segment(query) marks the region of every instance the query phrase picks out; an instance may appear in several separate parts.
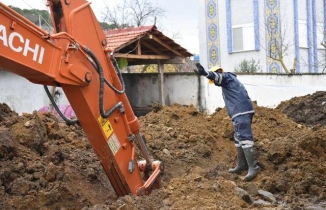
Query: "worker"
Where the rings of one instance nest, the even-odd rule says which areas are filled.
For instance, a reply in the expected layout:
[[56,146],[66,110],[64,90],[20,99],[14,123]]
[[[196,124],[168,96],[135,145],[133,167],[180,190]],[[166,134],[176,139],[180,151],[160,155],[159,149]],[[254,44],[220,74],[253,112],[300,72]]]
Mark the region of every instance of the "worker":
[[210,83],[212,83],[222,88],[222,93],[226,108],[229,115],[232,121],[234,129],[234,143],[237,150],[237,164],[235,168],[229,169],[229,173],[239,173],[248,170],[247,174],[244,178],[245,181],[249,181],[255,178],[260,169],[257,163],[255,152],[254,143],[251,125],[254,112],[253,104],[245,88],[242,83],[238,80],[236,75],[230,72],[224,72],[223,68],[216,66],[213,67],[207,71],[205,69],[200,63],[196,63],[198,74],[204,76],[209,79]]

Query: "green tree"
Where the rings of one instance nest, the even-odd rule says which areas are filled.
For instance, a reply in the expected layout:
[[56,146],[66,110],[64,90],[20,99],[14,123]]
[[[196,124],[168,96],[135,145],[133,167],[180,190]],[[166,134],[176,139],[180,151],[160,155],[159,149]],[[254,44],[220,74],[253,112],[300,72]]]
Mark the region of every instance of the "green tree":
[[107,22],[99,22],[100,25],[103,30],[112,29],[116,28],[115,25],[106,23]]
[[29,20],[35,24],[39,26],[43,26],[52,27],[52,23],[51,18],[49,12],[45,10],[31,9],[32,10],[27,9],[23,9],[9,5],[9,7]]
[[250,73],[248,74],[256,73],[260,73],[262,70],[262,68],[260,64],[260,61],[256,62],[256,60],[252,59],[248,61],[249,60],[244,59],[235,67],[234,71],[237,73]]

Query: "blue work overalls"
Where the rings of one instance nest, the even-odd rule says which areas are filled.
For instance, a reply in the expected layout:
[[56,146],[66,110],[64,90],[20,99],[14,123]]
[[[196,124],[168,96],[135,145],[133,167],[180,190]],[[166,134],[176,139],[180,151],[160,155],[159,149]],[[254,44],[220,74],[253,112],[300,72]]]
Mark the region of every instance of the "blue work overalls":
[[244,148],[248,147],[252,147],[254,143],[253,140],[252,130],[251,128],[252,118],[254,114],[254,110],[252,102],[245,88],[242,83],[238,80],[236,75],[230,72],[221,73],[213,72],[216,74],[214,84],[222,88],[222,93],[226,108],[229,115],[232,121],[234,128],[234,132],[235,146]]

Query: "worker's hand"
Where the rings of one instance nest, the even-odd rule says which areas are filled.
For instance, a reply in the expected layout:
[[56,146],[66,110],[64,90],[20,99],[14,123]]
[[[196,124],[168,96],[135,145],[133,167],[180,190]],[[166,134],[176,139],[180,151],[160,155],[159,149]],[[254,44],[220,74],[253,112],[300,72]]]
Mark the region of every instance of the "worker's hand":
[[196,71],[198,74],[205,76],[209,79],[211,80],[215,80],[216,75],[215,73],[210,71],[206,71],[203,66],[199,63],[196,63],[196,66],[198,70],[198,72]]
[[198,74],[204,76],[208,76],[208,73],[200,63],[197,63],[195,64],[198,70]]

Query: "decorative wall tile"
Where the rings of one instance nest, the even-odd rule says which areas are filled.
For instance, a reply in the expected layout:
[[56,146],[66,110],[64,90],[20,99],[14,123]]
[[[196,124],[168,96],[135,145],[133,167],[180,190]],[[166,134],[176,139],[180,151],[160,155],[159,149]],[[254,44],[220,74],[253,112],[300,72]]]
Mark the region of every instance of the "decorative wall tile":
[[220,65],[220,59],[219,32],[219,22],[217,10],[217,1],[213,0],[206,0],[206,22],[207,38],[206,36],[207,47],[208,53],[207,51],[208,59],[208,67],[211,68],[211,67],[216,65]]

